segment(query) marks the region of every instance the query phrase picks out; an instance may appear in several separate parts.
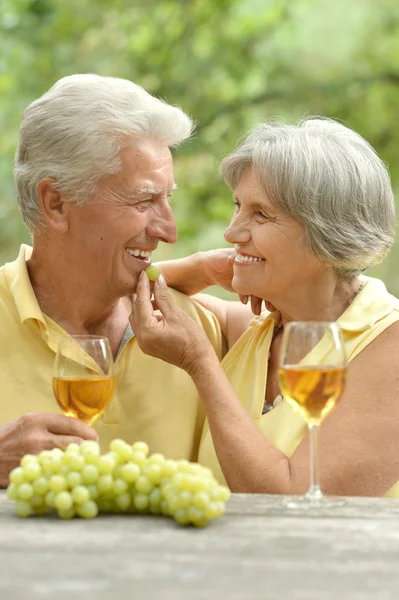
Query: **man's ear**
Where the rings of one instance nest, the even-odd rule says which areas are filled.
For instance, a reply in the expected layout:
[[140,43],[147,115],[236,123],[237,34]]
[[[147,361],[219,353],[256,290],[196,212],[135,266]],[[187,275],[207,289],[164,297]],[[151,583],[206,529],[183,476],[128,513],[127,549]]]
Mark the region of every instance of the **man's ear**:
[[65,202],[64,195],[57,191],[55,184],[56,180],[53,178],[44,178],[39,182],[37,190],[38,200],[41,208],[42,216],[49,228],[54,229],[61,233],[67,232],[69,225],[68,215],[69,217],[68,203]]

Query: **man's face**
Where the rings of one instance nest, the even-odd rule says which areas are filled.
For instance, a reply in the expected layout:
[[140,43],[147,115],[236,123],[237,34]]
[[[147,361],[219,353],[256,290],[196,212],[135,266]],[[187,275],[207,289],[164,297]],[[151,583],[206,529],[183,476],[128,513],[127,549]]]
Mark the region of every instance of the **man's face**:
[[121,297],[134,292],[139,274],[151,263],[151,253],[157,248],[159,241],[174,243],[177,239],[177,230],[169,201],[175,186],[171,153],[168,147],[158,141],[147,139],[134,141],[131,145],[125,147],[120,151],[121,169],[119,173],[103,178],[99,183],[92,199],[82,206],[75,206],[71,209],[68,234],[71,250],[78,261],[82,275],[96,286],[100,285],[112,295],[116,294]]

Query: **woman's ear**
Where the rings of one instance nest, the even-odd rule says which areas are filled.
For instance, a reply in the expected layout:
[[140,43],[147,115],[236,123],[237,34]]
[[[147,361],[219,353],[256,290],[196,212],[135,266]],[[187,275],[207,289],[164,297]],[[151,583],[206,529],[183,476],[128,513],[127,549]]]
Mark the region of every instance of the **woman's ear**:
[[43,218],[49,228],[54,229],[62,233],[66,232],[68,230],[69,222],[69,215],[68,204],[64,198],[64,194],[60,193],[56,188],[56,180],[53,178],[44,178],[39,182],[37,190],[38,199],[40,206]]

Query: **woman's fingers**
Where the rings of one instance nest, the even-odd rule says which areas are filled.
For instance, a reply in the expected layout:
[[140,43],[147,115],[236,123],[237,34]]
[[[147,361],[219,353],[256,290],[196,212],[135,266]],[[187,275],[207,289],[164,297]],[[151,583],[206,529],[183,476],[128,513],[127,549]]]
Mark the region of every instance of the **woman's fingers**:
[[260,315],[261,313],[262,303],[262,299],[258,297],[254,296],[251,296],[251,306],[252,312],[256,315]]
[[141,323],[145,323],[149,326],[152,322],[157,323],[158,321],[153,312],[153,306],[151,300],[151,292],[149,279],[145,272],[142,272],[139,277],[136,289],[136,296],[132,306],[132,311],[130,319],[133,331],[137,331],[137,326]]
[[167,320],[169,316],[175,313],[177,308],[173,300],[172,295],[163,276],[161,274],[155,282],[154,289],[154,297],[157,308],[158,308]]

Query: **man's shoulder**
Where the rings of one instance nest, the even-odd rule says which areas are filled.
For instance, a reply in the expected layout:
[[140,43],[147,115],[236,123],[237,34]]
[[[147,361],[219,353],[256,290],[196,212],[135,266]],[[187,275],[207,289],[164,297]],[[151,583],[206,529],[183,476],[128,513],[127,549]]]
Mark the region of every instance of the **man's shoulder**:
[[221,329],[218,321],[214,314],[209,310],[202,306],[192,298],[173,289],[171,289],[173,299],[176,305],[183,310],[195,321],[203,328],[220,359],[224,351],[224,346]]

